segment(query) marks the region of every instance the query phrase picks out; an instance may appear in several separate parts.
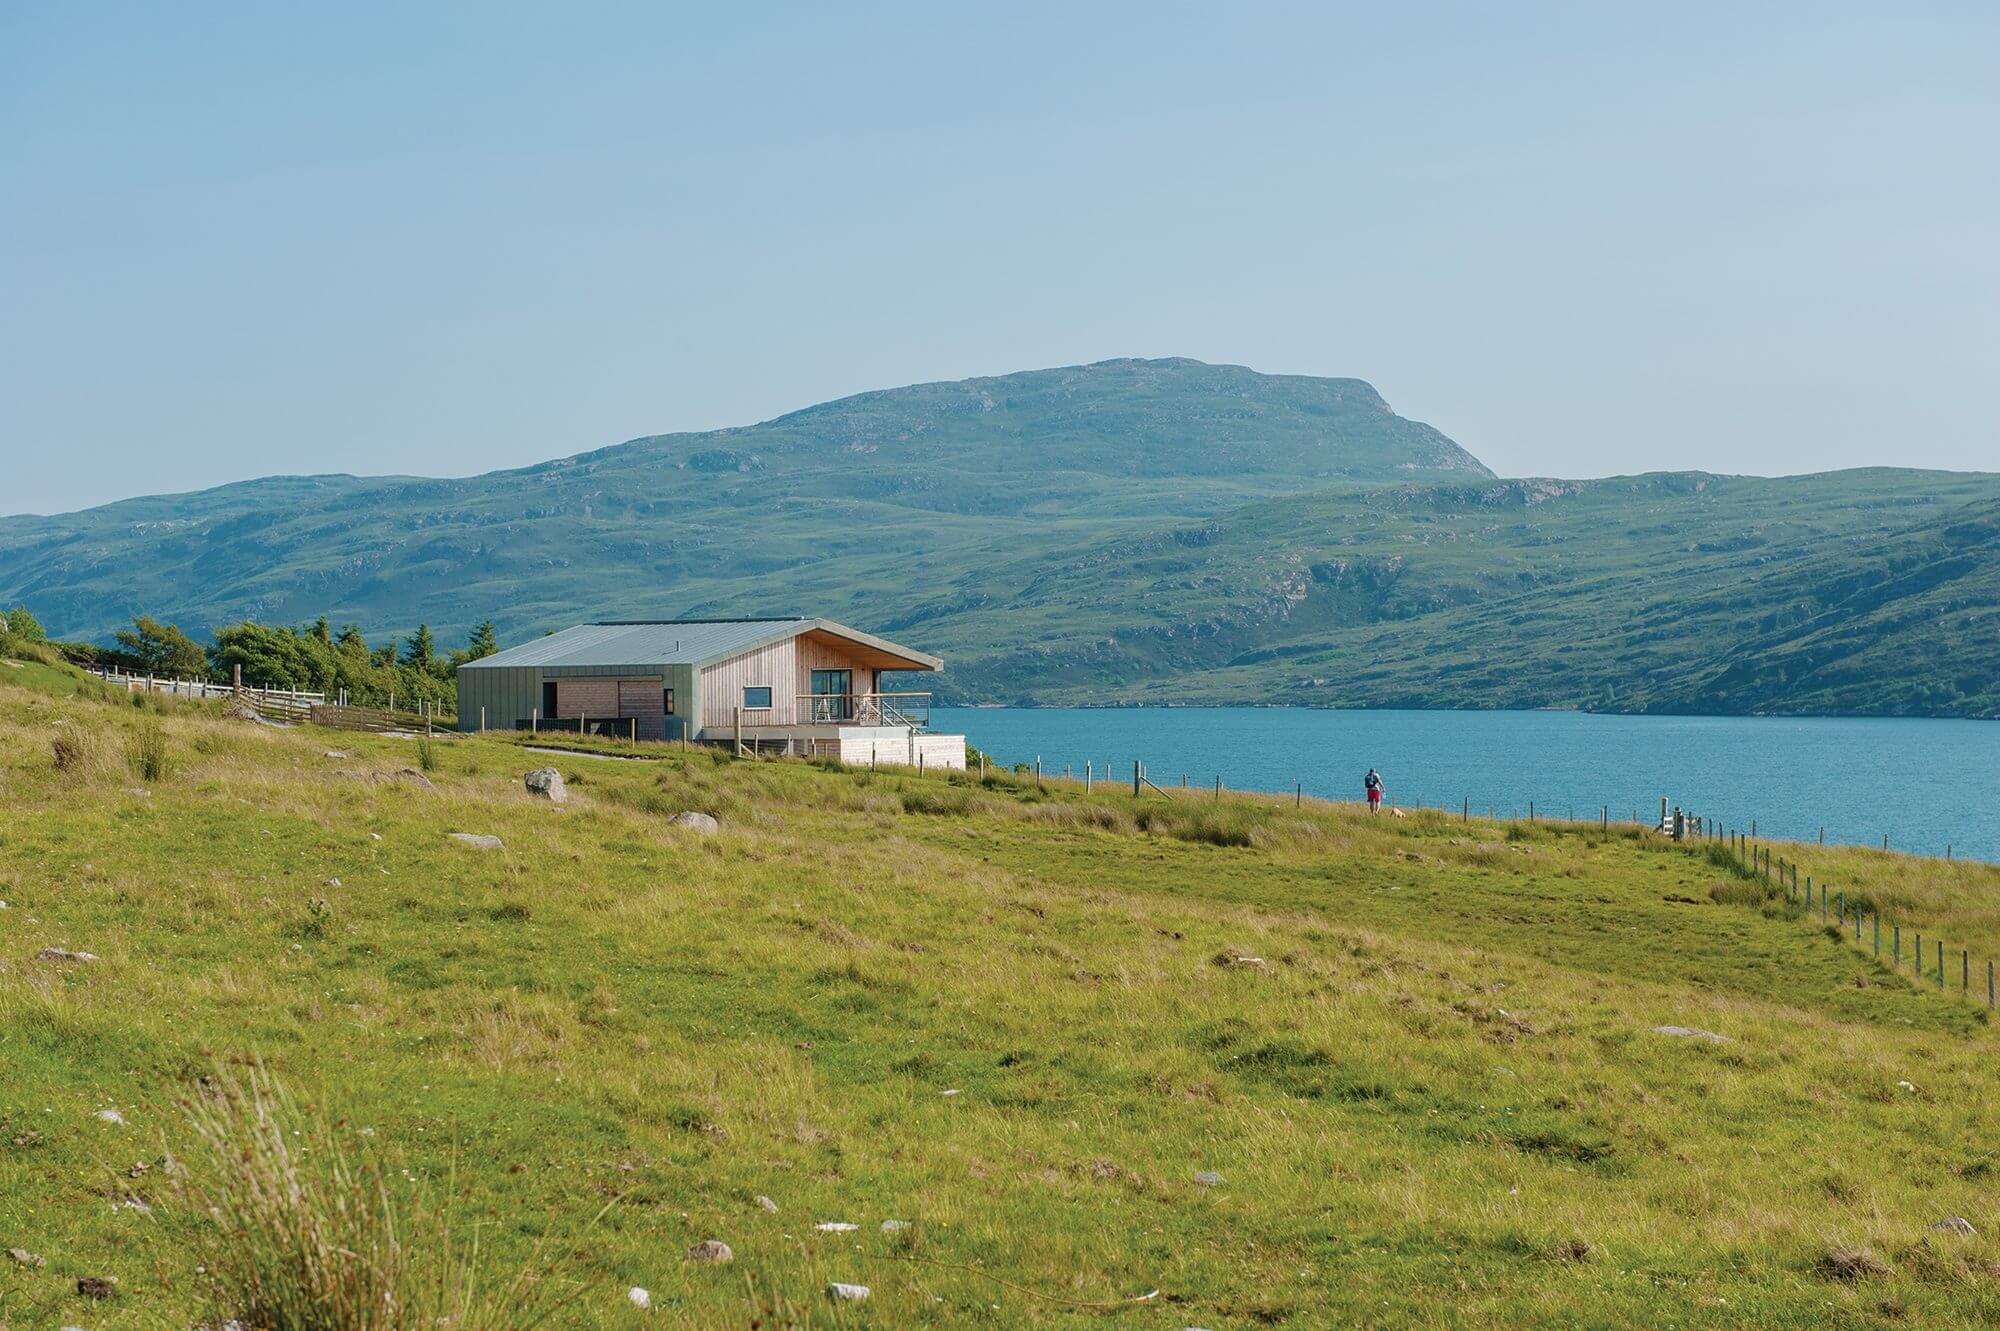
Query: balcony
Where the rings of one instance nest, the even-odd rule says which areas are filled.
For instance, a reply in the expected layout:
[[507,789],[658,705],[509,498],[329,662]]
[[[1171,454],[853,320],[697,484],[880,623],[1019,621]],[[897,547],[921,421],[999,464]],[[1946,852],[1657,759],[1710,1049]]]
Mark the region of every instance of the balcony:
[[797,724],[825,725],[907,726],[919,731],[927,730],[930,722],[931,694],[927,692],[894,692],[890,693],[797,694]]

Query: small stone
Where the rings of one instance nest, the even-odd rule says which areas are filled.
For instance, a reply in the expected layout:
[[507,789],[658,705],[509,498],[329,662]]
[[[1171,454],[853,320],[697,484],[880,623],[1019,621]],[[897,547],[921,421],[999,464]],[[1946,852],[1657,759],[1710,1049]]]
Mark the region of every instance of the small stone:
[[1214,1171],[1199,1171],[1194,1176],[1194,1182],[1201,1186],[1208,1187],[1221,1186],[1225,1181],[1223,1175]]
[[649,1309],[651,1305],[649,1291],[642,1287],[633,1286],[629,1289],[627,1297],[629,1301],[634,1307],[642,1310]]
[[1906,1080],[1898,1080],[1896,1084],[1898,1088],[1913,1092],[1917,1089],[1914,1084]]
[[957,1088],[943,1090],[940,1094],[944,1097],[953,1097],[961,1095],[962,1091]]
[[773,1199],[765,1195],[759,1194],[754,1199],[756,1205],[769,1212],[774,1214],[778,1212],[778,1206]]
[[668,825],[706,835],[715,833],[720,829],[717,820],[709,814],[691,810],[678,813],[669,818]]
[[113,1201],[113,1209],[128,1209],[149,1217],[153,1214],[153,1208],[146,1202],[137,1196],[128,1194]]
[[381,834],[372,832],[369,834],[372,841],[380,842],[384,839]]
[[96,955],[85,951],[77,951],[56,947],[45,947],[36,953],[36,960],[51,963],[88,963],[100,960]]
[[324,880],[324,885],[333,888],[338,888],[342,886],[342,880],[337,877],[332,877]]
[[350,751],[338,749],[329,749],[324,752],[324,757],[331,760],[342,760],[350,758],[352,755]]
[[851,1232],[859,1229],[857,1224],[846,1222],[819,1222],[815,1227],[818,1231],[827,1232]]
[[567,802],[566,784],[560,771],[550,766],[528,772],[524,778],[525,787],[530,794],[541,796],[554,804],[561,805]]
[[1722,1043],[1733,1042],[1730,1038],[1701,1028],[1668,1025],[1652,1028],[1653,1032],[1672,1037],[1698,1039],[1711,1042]]
[[117,1295],[116,1281],[112,1279],[94,1276],[85,1276],[77,1279],[75,1285],[76,1291],[80,1296],[97,1300],[111,1299]]
[[9,1257],[17,1264],[24,1267],[37,1268],[46,1267],[46,1259],[34,1253],[22,1248],[9,1248],[8,1253]]
[[114,1108],[108,1108],[97,1112],[96,1119],[106,1123],[116,1125],[124,1125],[126,1121],[120,1112]]
[[882,1232],[891,1233],[907,1230],[910,1226],[909,1222],[896,1219],[890,1219],[882,1222],[880,1228]]
[[716,1239],[707,1239],[690,1247],[687,1253],[688,1259],[693,1262],[709,1264],[724,1264],[732,1261],[734,1254],[728,1244]]
[[1930,1226],[1933,1231],[1946,1232],[1969,1237],[1976,1235],[1977,1231],[1970,1221],[1960,1216],[1948,1216]]
[[480,850],[497,850],[504,849],[504,842],[497,836],[459,832],[449,833],[450,838]]
[[869,1286],[839,1282],[831,1282],[828,1287],[828,1296],[839,1301],[865,1301],[870,1297],[871,1291]]

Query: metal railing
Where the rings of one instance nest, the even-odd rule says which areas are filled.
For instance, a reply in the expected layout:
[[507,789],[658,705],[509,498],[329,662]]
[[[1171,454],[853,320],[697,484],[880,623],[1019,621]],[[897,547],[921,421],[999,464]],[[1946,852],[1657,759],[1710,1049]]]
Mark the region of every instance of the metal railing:
[[797,694],[797,723],[908,726],[918,730],[928,729],[932,694],[926,692],[892,692],[888,693]]

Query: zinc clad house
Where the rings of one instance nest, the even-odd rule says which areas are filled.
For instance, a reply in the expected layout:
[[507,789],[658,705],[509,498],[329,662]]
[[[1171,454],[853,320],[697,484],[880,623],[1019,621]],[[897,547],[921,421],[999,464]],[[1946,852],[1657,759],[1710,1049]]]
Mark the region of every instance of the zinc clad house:
[[459,728],[583,730],[623,737],[735,743],[762,751],[833,757],[855,765],[905,764],[964,769],[965,737],[929,732],[929,692],[883,691],[880,678],[886,673],[939,670],[941,659],[821,618],[726,620],[611,621],[579,625],[463,665],[458,670]]

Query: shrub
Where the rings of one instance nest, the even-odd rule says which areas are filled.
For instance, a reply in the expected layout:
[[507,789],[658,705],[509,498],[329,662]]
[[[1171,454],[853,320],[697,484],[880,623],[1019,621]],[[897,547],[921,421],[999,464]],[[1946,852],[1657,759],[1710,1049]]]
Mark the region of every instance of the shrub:
[[440,762],[434,741],[427,737],[416,740],[416,753],[419,767],[426,773],[439,770]]
[[167,740],[163,729],[156,723],[141,725],[127,741],[127,760],[132,771],[142,782],[155,783],[166,779],[169,773],[171,762]]
[[434,1210],[422,1189],[395,1182],[391,1170],[368,1155],[358,1155],[327,1126],[302,1114],[267,1073],[254,1068],[242,1082],[227,1071],[204,1083],[206,1093],[186,1109],[194,1143],[183,1178],[191,1217],[207,1217],[198,1237],[211,1324],[264,1328],[325,1328],[329,1331],[414,1331],[449,1326],[459,1331],[533,1327],[561,1310],[526,1268],[499,1291],[481,1291],[474,1246],[457,1240],[447,1215]]

